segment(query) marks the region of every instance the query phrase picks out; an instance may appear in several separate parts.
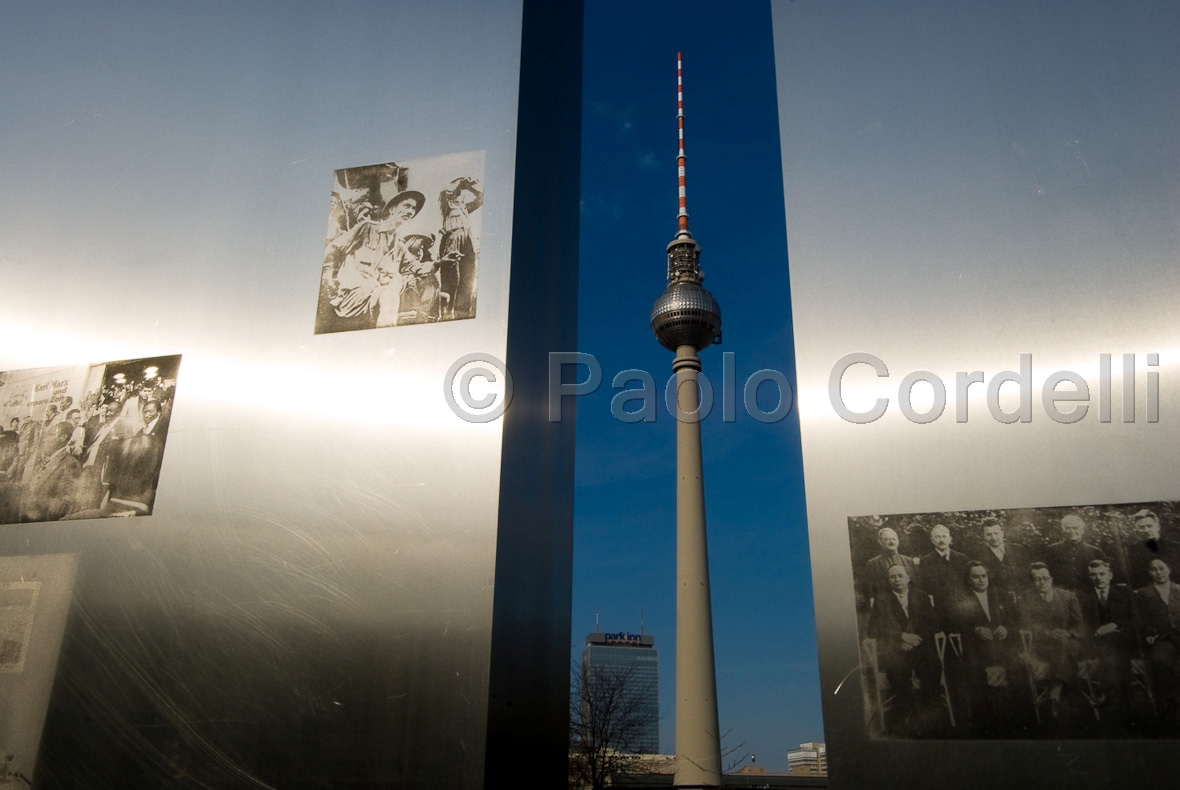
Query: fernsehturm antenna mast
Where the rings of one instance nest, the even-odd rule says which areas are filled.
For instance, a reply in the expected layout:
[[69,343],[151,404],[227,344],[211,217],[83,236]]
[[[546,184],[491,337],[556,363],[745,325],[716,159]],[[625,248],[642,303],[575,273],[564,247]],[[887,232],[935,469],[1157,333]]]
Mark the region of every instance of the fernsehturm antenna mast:
[[679,205],[676,236],[667,246],[667,287],[656,301],[651,314],[651,326],[661,345],[676,353],[673,362],[677,391],[677,589],[675,754],[674,785],[678,788],[717,788],[722,781],[703,483],[698,381],[701,366],[697,351],[721,341],[721,315],[717,300],[701,286],[704,276],[699,267],[700,246],[691,236],[687,211],[682,68],[679,52],[677,57]]

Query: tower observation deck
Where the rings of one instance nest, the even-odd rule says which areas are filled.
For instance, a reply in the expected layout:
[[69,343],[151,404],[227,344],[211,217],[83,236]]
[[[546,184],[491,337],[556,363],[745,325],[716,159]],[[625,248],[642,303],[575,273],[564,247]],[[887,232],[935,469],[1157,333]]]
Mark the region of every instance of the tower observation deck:
[[686,187],[686,160],[684,138],[683,82],[680,54],[678,53],[677,79],[678,107],[678,229],[674,238],[667,246],[667,287],[654,304],[650,319],[653,332],[664,347],[676,352],[681,346],[690,345],[699,351],[709,345],[721,342],[721,316],[719,303],[702,285],[704,275],[699,265],[701,247],[694,239],[689,229]]

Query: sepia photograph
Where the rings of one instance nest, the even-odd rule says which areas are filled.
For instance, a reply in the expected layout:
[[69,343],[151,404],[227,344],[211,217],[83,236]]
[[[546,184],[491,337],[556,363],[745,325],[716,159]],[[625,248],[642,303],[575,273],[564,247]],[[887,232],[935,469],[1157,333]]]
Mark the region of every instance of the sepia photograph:
[[1145,503],[849,517],[848,523],[856,598],[865,724],[870,739],[1001,739],[1180,738],[1180,502]]
[[484,154],[483,150],[423,159],[335,170],[315,327],[316,334],[474,318],[476,314]]
[[0,582],[0,672],[20,673],[23,669],[33,626],[36,604],[41,581]]
[[174,399],[176,377],[181,357],[177,355],[0,373],[0,524],[151,515]]
[[76,553],[63,554],[23,554],[19,556],[0,556],[0,789],[36,787],[34,774],[49,702],[57,676],[58,660],[68,617],[72,607],[79,557]]

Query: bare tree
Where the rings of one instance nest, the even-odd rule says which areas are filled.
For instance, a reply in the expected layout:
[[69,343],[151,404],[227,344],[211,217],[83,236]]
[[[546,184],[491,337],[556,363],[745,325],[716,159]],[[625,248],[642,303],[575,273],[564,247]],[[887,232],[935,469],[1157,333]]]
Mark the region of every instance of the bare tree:
[[626,774],[647,773],[651,766],[639,757],[644,736],[654,724],[655,712],[647,701],[651,691],[650,684],[640,678],[635,666],[625,667],[588,667],[580,663],[574,665],[571,681],[570,714],[570,783],[572,787],[588,787],[599,790],[618,777]]

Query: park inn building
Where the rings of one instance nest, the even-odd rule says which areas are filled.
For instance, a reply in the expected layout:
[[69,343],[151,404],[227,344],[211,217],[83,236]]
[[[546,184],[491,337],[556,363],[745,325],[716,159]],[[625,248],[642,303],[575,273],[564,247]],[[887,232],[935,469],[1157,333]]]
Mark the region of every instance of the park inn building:
[[627,674],[628,684],[641,699],[643,719],[647,722],[642,733],[636,740],[636,753],[649,754],[659,754],[658,652],[654,647],[654,636],[639,634],[594,632],[587,635],[586,644],[582,655],[583,669],[590,684],[595,683],[597,678],[618,678],[623,672]]

